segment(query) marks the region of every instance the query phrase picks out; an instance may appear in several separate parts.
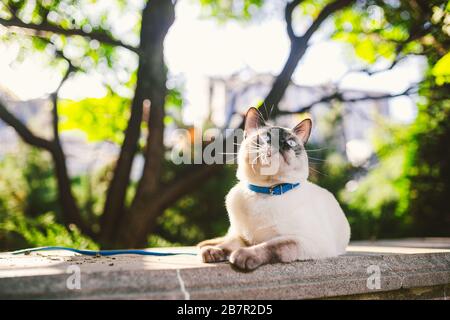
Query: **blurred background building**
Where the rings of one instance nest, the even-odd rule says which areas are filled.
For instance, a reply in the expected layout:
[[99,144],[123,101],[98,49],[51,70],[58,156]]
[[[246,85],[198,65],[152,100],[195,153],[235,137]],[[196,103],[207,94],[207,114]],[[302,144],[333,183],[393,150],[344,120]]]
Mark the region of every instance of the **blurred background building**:
[[[273,76],[269,74],[259,74],[246,70],[226,78],[213,77],[209,78],[209,103],[211,111],[210,117],[212,122],[219,127],[236,127],[241,120],[242,116],[250,106],[256,106],[262,101],[269,91],[274,80]],[[337,146],[338,150],[345,154],[350,162],[355,165],[361,165],[373,155],[370,138],[371,131],[376,125],[374,120],[378,117],[393,117],[390,110],[388,99],[379,99],[377,100],[347,102],[342,104],[342,124],[335,132],[337,138],[334,142]],[[294,112],[333,93],[335,88],[326,85],[318,86],[297,85],[292,81],[279,105],[281,110]],[[320,120],[330,107],[329,103],[318,103],[312,108],[310,113],[314,122],[318,124],[314,129],[310,141],[320,145],[326,145],[325,137],[321,129]],[[382,92],[371,92],[360,90],[340,90],[346,98],[354,99],[369,96],[375,97],[386,95]],[[285,115],[279,119],[281,125],[288,127],[294,127],[298,121],[298,115]]]

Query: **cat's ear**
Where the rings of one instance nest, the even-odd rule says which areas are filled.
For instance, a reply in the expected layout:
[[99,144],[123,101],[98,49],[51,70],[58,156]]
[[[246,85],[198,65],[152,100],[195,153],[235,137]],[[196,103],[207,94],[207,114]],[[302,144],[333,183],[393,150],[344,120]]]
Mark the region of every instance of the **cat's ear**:
[[306,119],[302,121],[294,127],[293,132],[300,138],[304,145],[305,144],[306,144],[310,136],[312,127],[312,123],[311,119]]
[[244,129],[246,134],[247,134],[265,125],[263,118],[260,112],[254,107],[252,107],[248,109],[248,110],[245,117],[245,125]]

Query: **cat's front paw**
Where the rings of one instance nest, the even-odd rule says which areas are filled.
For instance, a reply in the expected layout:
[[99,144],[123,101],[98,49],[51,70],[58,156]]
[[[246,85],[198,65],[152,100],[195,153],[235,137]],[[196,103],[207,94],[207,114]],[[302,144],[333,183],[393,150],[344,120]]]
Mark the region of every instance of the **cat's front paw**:
[[200,252],[201,254],[202,260],[204,263],[208,263],[221,262],[227,260],[227,257],[225,252],[221,248],[212,246],[205,246],[203,247],[202,247]]
[[229,260],[233,265],[240,269],[245,270],[253,270],[265,263],[264,262],[263,257],[257,254],[256,250],[249,248],[240,248],[232,253]]

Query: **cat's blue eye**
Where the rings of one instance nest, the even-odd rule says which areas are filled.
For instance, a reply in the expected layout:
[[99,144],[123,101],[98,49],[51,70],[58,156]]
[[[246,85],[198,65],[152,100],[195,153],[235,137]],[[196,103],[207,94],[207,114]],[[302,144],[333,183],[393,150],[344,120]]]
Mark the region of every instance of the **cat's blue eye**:
[[269,142],[270,138],[268,135],[262,135],[261,138],[264,142]]
[[293,140],[288,140],[287,143],[290,147],[294,147],[297,146],[297,142]]

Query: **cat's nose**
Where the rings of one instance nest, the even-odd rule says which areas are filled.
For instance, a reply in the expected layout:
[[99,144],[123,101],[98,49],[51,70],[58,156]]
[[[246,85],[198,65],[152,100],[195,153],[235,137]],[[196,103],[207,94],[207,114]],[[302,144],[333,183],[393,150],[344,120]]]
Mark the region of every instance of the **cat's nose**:
[[271,152],[269,149],[267,152],[267,156],[270,157],[271,156]]

